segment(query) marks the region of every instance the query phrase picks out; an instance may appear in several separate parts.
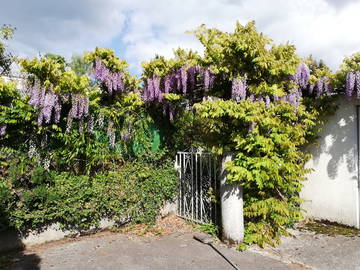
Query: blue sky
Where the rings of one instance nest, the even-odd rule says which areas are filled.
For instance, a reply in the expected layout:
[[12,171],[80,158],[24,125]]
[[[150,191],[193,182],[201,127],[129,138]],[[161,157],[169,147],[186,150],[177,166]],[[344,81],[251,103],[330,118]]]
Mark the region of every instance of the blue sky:
[[141,72],[141,61],[146,61],[158,54],[170,57],[173,49],[179,47],[195,49],[201,53],[202,48],[197,40],[185,31],[193,29],[203,23],[210,27],[215,27],[225,31],[232,31],[237,20],[244,24],[251,20],[257,21],[257,28],[276,42],[289,42],[296,45],[300,57],[312,54],[315,58],[322,59],[334,69],[340,64],[344,56],[360,51],[360,37],[358,29],[360,25],[360,0],[299,0],[295,1],[283,0],[189,0],[156,1],[122,0],[35,0],[29,1],[21,0],[3,1],[0,11],[0,23],[18,27],[14,38],[9,45],[15,54],[29,57],[48,52],[60,54],[69,57],[73,54],[80,54],[97,46],[113,48],[117,55],[129,61],[131,71],[138,74]]

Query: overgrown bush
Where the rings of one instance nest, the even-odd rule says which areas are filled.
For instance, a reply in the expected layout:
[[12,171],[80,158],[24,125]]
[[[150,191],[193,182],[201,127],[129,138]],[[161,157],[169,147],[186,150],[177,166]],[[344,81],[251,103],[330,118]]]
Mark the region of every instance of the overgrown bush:
[[[159,163],[129,162],[115,170],[104,172],[91,176],[84,175],[78,176],[68,172],[58,173],[54,171],[46,171],[42,168],[33,168],[29,176],[24,164],[20,165],[12,170],[16,177],[10,177],[1,182],[0,191],[2,218],[1,223],[1,228],[13,227],[23,231],[30,229],[42,229],[51,224],[58,222],[64,228],[82,231],[98,225],[101,218],[109,218],[120,222],[145,223],[153,223],[165,200],[173,198],[176,188],[176,173],[171,162]],[[21,176],[28,177],[28,181],[21,183]]]

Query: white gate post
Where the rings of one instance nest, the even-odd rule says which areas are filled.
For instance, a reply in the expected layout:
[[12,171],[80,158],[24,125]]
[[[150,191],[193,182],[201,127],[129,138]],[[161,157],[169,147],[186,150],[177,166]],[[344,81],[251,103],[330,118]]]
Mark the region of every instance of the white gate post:
[[238,184],[230,184],[226,183],[227,178],[227,174],[225,166],[225,162],[231,161],[232,157],[230,154],[225,154],[223,157],[221,167],[220,185],[221,203],[222,236],[223,240],[232,243],[239,243],[243,241],[244,237],[244,229],[243,206],[243,187]]

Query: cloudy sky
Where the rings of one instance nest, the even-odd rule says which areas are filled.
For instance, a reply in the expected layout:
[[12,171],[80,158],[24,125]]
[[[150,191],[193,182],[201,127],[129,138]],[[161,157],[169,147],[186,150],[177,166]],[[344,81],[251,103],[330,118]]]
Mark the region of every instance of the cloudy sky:
[[156,54],[171,56],[173,49],[179,47],[196,49],[201,53],[201,46],[192,35],[184,33],[204,23],[210,27],[215,27],[225,31],[232,31],[236,21],[244,24],[251,20],[255,20],[258,29],[276,42],[289,42],[296,45],[300,56],[307,56],[311,54],[315,57],[323,60],[334,69],[340,64],[344,56],[360,51],[360,0],[211,0],[141,0],[11,0],[2,2],[0,12],[0,24],[10,24],[18,28],[10,45],[15,54],[22,56],[35,56],[41,53],[51,52],[69,57],[73,54],[78,54],[98,46],[114,48],[117,55],[129,61],[132,72],[140,73],[140,61],[148,60]]

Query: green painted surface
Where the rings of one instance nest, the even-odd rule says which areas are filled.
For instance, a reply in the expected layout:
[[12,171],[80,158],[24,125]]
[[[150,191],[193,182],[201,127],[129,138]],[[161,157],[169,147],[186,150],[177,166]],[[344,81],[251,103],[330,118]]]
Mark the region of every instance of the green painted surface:
[[153,125],[152,124],[146,132],[148,138],[148,142],[149,144],[140,143],[139,141],[135,140],[132,145],[132,150],[134,154],[138,154],[144,151],[149,150],[152,152],[156,152],[159,151],[160,147],[161,141],[160,131]]

